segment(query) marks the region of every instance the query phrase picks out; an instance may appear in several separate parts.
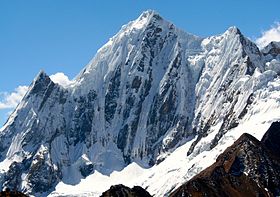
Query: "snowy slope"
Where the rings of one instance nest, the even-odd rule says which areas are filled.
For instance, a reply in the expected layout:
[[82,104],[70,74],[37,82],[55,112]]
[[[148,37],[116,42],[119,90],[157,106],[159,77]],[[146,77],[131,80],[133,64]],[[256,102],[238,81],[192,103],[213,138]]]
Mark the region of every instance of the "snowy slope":
[[120,31],[104,45],[70,85],[64,86],[54,83],[42,70],[30,86],[26,95],[0,132],[0,182],[2,187],[11,187],[34,195],[45,196],[54,191],[51,195],[55,196],[75,194],[80,195],[99,195],[113,184],[121,183],[128,186],[139,185],[147,188],[150,193],[159,196],[165,195],[215,161],[216,157],[245,131],[260,139],[271,122],[280,118],[280,113],[277,113],[280,83],[279,74],[279,44],[272,44],[261,51],[235,27],[231,27],[223,34],[202,39],[177,28],[154,11],[146,11],[137,19],[122,27]]

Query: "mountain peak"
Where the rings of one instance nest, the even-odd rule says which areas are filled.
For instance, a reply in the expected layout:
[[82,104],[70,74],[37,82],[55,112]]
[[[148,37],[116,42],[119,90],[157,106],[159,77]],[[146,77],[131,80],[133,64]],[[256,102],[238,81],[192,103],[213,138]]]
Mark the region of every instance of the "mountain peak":
[[159,14],[159,13],[153,10],[146,10],[148,11],[144,11],[136,20],[132,21],[132,23],[130,23],[132,28],[134,28],[139,29],[147,27],[151,22],[159,21],[163,21],[163,19]]
[[242,34],[239,28],[235,26],[232,26],[228,28],[226,32],[230,34],[238,35],[242,35]]
[[47,74],[46,74],[44,70],[40,70],[36,77],[35,77],[34,81],[37,81],[43,79],[49,78]]
[[140,16],[139,18],[149,18],[155,16],[159,16],[160,17],[159,13],[157,11],[149,9],[149,10],[144,11]]
[[46,71],[41,70],[40,71],[37,75],[33,81],[32,85],[31,86],[31,93],[36,93],[44,90],[48,85],[48,84],[52,83],[51,79],[49,77],[45,72]]
[[[125,25],[123,25],[119,32],[111,38],[110,38],[108,42],[99,49],[96,55],[81,73],[76,77],[77,81],[81,80],[86,76],[90,76],[95,75],[96,71],[97,63],[99,63],[101,59],[105,62],[109,62],[114,58],[116,58],[114,54],[119,54],[115,52],[121,47],[128,48],[123,51],[130,51],[132,48],[141,47],[142,40],[145,38],[155,41],[160,38],[167,38],[171,39],[173,35],[180,43],[188,48],[200,48],[200,43],[202,39],[198,37],[183,31],[179,29],[174,25],[160,16],[159,13],[153,10],[147,10],[142,13],[138,18],[132,21]],[[109,70],[113,70],[113,64],[105,64],[110,66]],[[176,42],[175,38],[172,42]],[[93,69],[95,72],[91,72]],[[104,71],[99,70],[103,73]],[[154,37],[152,40],[152,35]],[[89,73],[93,73],[92,75]],[[114,51],[114,53],[111,52]]]

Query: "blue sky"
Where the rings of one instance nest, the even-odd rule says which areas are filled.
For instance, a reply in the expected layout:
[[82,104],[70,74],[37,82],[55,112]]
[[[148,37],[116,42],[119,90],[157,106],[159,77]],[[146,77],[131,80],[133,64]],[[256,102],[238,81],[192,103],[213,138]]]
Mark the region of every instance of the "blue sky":
[[272,0],[268,1],[258,0],[174,0],[170,1],[164,0],[81,0],[47,0],[43,1],[33,0],[1,0],[0,5],[0,101],[0,128],[7,117],[7,113],[13,108],[1,108],[1,103],[6,102],[10,93],[20,86],[29,85],[40,69],[43,69],[50,75],[60,72],[64,72],[69,78],[73,78],[95,54],[97,50],[125,24],[129,21],[137,18],[144,10],[153,9],[157,11],[166,19],[172,22],[178,27],[189,32],[203,37],[224,32],[227,28],[233,25],[239,27],[243,34],[254,40],[262,35],[262,32],[269,30],[275,23],[280,21],[280,16],[279,12],[280,0]]

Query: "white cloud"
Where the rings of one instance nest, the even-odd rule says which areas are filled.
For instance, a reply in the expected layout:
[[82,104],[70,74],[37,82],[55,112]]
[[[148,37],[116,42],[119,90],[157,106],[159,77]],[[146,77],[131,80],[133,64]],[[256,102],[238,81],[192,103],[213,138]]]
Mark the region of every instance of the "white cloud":
[[23,97],[26,93],[28,89],[28,86],[20,86],[13,90],[15,91],[10,93],[4,92],[0,92],[0,110],[3,109],[12,109],[16,107],[22,99]]
[[272,41],[280,41],[280,23],[278,22],[268,30],[263,32],[262,31],[262,35],[261,37],[256,39],[256,44],[261,48],[262,48],[266,46]]
[[68,76],[67,76],[63,73],[59,72],[55,74],[50,76],[51,80],[55,83],[59,84],[64,87],[66,87],[72,84],[74,82],[70,80],[69,80]]

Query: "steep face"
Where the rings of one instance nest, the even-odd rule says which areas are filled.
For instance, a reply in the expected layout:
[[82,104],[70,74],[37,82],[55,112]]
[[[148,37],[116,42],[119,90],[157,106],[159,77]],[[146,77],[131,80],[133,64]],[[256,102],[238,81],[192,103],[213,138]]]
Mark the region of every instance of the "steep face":
[[[107,139],[105,145],[116,139],[117,147],[122,151],[126,163],[136,160],[146,165],[148,163],[152,164],[161,150],[169,149],[175,147],[182,138],[187,135],[192,134],[190,123],[193,118],[193,114],[195,103],[193,93],[195,90],[195,84],[199,77],[198,73],[201,69],[201,65],[192,65],[186,61],[189,56],[202,50],[200,44],[202,39],[185,33],[178,29],[172,24],[162,19],[158,14],[153,11],[144,12],[136,21],[130,23],[122,28],[123,29],[103,47],[99,51],[97,55],[77,78],[77,86],[74,90],[75,95],[85,95],[91,88],[98,94],[94,104],[99,111],[96,111],[92,121],[98,125],[97,138]],[[172,131],[172,137],[167,136]]]
[[[210,37],[203,40],[202,45],[204,52],[203,56],[204,66],[199,80],[196,86],[196,102],[195,117],[193,123],[193,128],[195,128],[198,134],[197,141],[194,142],[188,153],[190,155],[194,150],[196,155],[201,150],[209,150],[216,146],[220,138],[229,130],[238,126],[240,120],[244,117],[253,101],[254,96],[253,95],[258,88],[258,75],[264,71],[262,56],[257,46],[242,35],[237,27],[230,27],[223,35]],[[211,133],[214,135],[213,141],[205,146],[207,147],[199,147],[197,151],[194,148],[199,140]]]
[[[188,153],[192,158],[206,150],[210,150],[215,147],[223,135],[239,124],[254,106],[258,106],[255,102],[267,95],[256,94],[277,76],[277,72],[264,65],[267,60],[254,44],[244,37],[236,27],[230,28],[224,34],[203,39],[180,30],[153,11],[146,11],[136,20],[122,27],[119,33],[100,49],[94,58],[76,78],[74,83],[66,88],[52,82],[44,72],[40,73],[31,85],[27,94],[0,133],[0,165],[2,169],[0,179],[2,187],[16,188],[37,195],[51,191],[58,181],[62,181],[67,184],[76,185],[82,179],[97,170],[107,175],[115,170],[120,171],[128,164],[134,161],[142,166],[149,167],[163,160],[171,152],[186,142],[195,139]],[[204,143],[205,138],[211,136],[211,143]]]
[[275,131],[275,126],[280,123],[273,123],[269,130],[265,135],[265,140],[261,142],[256,139],[252,136],[248,134],[244,134],[231,146],[224,151],[217,159],[216,163],[206,169],[172,193],[170,196],[228,196],[278,196],[280,192],[279,188],[280,184],[279,180],[280,166],[280,161],[278,155],[270,154],[274,149],[273,145],[277,146],[278,142],[273,139],[274,135],[279,132],[279,128]]

